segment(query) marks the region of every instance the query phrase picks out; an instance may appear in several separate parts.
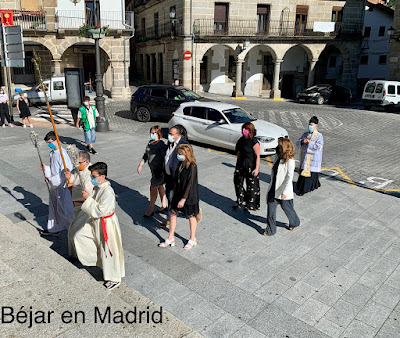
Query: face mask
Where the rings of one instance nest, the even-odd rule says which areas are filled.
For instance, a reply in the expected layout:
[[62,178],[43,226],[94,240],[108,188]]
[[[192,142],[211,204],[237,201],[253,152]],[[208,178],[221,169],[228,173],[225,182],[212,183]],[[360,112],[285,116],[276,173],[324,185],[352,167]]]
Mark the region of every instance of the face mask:
[[248,136],[249,132],[247,129],[243,129],[242,132],[243,136]]
[[91,177],[91,182],[93,186],[99,186],[100,184],[97,180],[97,178],[93,177]]
[[172,135],[168,135],[168,140],[170,143],[174,143],[175,141],[173,136]]
[[151,133],[150,135],[150,139],[154,141],[155,139],[156,141],[156,134],[155,133]]
[[315,128],[311,125],[308,126],[308,130],[311,134],[312,133],[314,129]]
[[56,149],[56,145],[53,144],[55,143],[49,143],[47,144],[50,149],[55,150]]
[[83,104],[86,106],[89,106],[89,104],[86,100]]
[[185,160],[185,156],[180,154],[177,154],[177,157],[178,161],[183,162]]
[[78,168],[80,170],[78,171],[83,171],[85,168],[84,164],[80,164]]

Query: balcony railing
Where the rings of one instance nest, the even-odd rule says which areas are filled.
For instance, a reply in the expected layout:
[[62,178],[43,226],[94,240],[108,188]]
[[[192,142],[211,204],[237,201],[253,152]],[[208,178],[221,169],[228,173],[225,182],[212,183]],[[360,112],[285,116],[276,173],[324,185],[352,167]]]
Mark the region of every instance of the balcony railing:
[[182,35],[182,25],[178,23],[174,24],[167,22],[158,26],[158,28],[154,27],[150,27],[143,30],[135,29],[135,36],[136,42],[144,42],[150,40],[158,39],[164,37],[174,37]]
[[[56,13],[56,29],[77,29],[81,26],[85,24],[89,25],[94,26],[95,23],[94,12],[89,10],[88,11],[62,10],[58,10]],[[124,23],[129,26],[132,26],[133,22],[131,22],[132,15],[130,14],[133,12],[109,11],[100,11],[100,19],[98,24],[101,26],[109,26],[109,30],[120,30],[129,29],[124,24]]]
[[262,25],[256,20],[229,20],[228,22],[224,23],[215,22],[214,19],[199,19],[194,21],[193,31],[195,36],[203,37],[212,36],[239,36],[282,37],[329,37],[329,36],[333,37],[342,34],[361,34],[362,24],[348,24],[338,23],[334,24],[334,31],[325,33],[314,31],[314,22],[301,23],[293,21],[269,21]]
[[17,25],[21,26],[23,31],[34,30],[46,30],[46,14],[45,12],[35,11],[14,11],[14,24]]

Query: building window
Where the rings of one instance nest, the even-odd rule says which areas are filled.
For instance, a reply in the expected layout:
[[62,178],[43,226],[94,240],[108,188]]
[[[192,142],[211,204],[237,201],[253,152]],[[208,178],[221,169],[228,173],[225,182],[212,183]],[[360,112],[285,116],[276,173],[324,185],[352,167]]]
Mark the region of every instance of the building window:
[[342,22],[343,14],[343,7],[333,7],[332,11],[331,22]]
[[203,56],[202,62],[200,65],[200,83],[203,84],[207,84],[208,82],[208,78],[207,74],[208,70],[207,68],[208,64],[208,58],[207,56]]
[[385,36],[386,27],[384,26],[380,26],[379,28],[379,32],[378,36]]
[[369,57],[368,55],[361,55],[360,60],[360,64],[363,65],[368,65]]
[[371,33],[371,27],[365,27],[364,32],[364,37],[370,37]]
[[270,14],[270,6],[268,5],[257,5],[257,16],[258,20],[257,31],[259,33],[267,33],[268,31],[269,22]]
[[141,21],[141,25],[142,35],[145,36],[146,36],[146,25],[145,18],[142,18]]
[[158,32],[159,34],[159,16],[158,12],[156,13],[154,13],[154,31],[155,37],[158,37],[159,36]]
[[308,6],[298,5],[296,7],[296,11],[295,30],[295,35],[303,35],[306,29],[307,20],[308,12]]
[[379,58],[379,64],[383,65],[387,64],[387,55],[380,55]]
[[[86,24],[91,26],[95,26],[96,22],[95,23],[95,18],[94,11],[95,5],[93,0],[85,0],[86,18]],[[100,18],[100,2],[98,1],[96,1],[96,6],[97,20],[98,18],[97,23],[99,25],[101,25]]]
[[217,31],[221,32],[226,32],[228,27],[228,4],[226,3],[215,3],[214,14],[214,30]]

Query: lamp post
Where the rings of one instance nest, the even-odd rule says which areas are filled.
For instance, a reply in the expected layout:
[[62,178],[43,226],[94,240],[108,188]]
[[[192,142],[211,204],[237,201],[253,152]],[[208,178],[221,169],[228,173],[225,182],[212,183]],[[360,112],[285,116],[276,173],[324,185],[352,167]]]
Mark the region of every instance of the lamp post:
[[179,23],[179,20],[175,19],[176,17],[176,11],[175,7],[171,7],[170,12],[170,17],[172,25],[171,26],[171,38],[174,38],[176,35],[176,23]]
[[[96,89],[96,98],[95,96],[96,107],[99,113],[99,115],[105,118],[105,121],[97,125],[97,131],[102,132],[109,131],[109,125],[105,110],[105,99],[103,96],[104,92],[102,74],[101,75],[100,54],[100,50],[99,43],[100,39],[98,35],[95,39],[95,55],[96,71],[95,75]],[[99,20],[97,10],[97,0],[93,0],[93,6],[95,26],[98,27],[99,25]]]

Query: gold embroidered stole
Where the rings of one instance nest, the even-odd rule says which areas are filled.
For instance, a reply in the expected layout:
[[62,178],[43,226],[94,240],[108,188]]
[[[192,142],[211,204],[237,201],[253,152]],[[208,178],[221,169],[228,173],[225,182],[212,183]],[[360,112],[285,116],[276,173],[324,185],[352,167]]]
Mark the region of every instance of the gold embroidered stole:
[[[308,153],[306,156],[306,168],[301,172],[301,176],[307,177],[311,177],[311,173],[310,169],[311,157],[313,155]],[[303,164],[304,158],[304,150],[305,152],[309,144],[303,144],[301,150],[301,159],[302,163],[300,165],[300,169],[301,169]],[[318,133],[317,129],[315,129],[312,134],[310,141],[313,142],[314,142]]]

